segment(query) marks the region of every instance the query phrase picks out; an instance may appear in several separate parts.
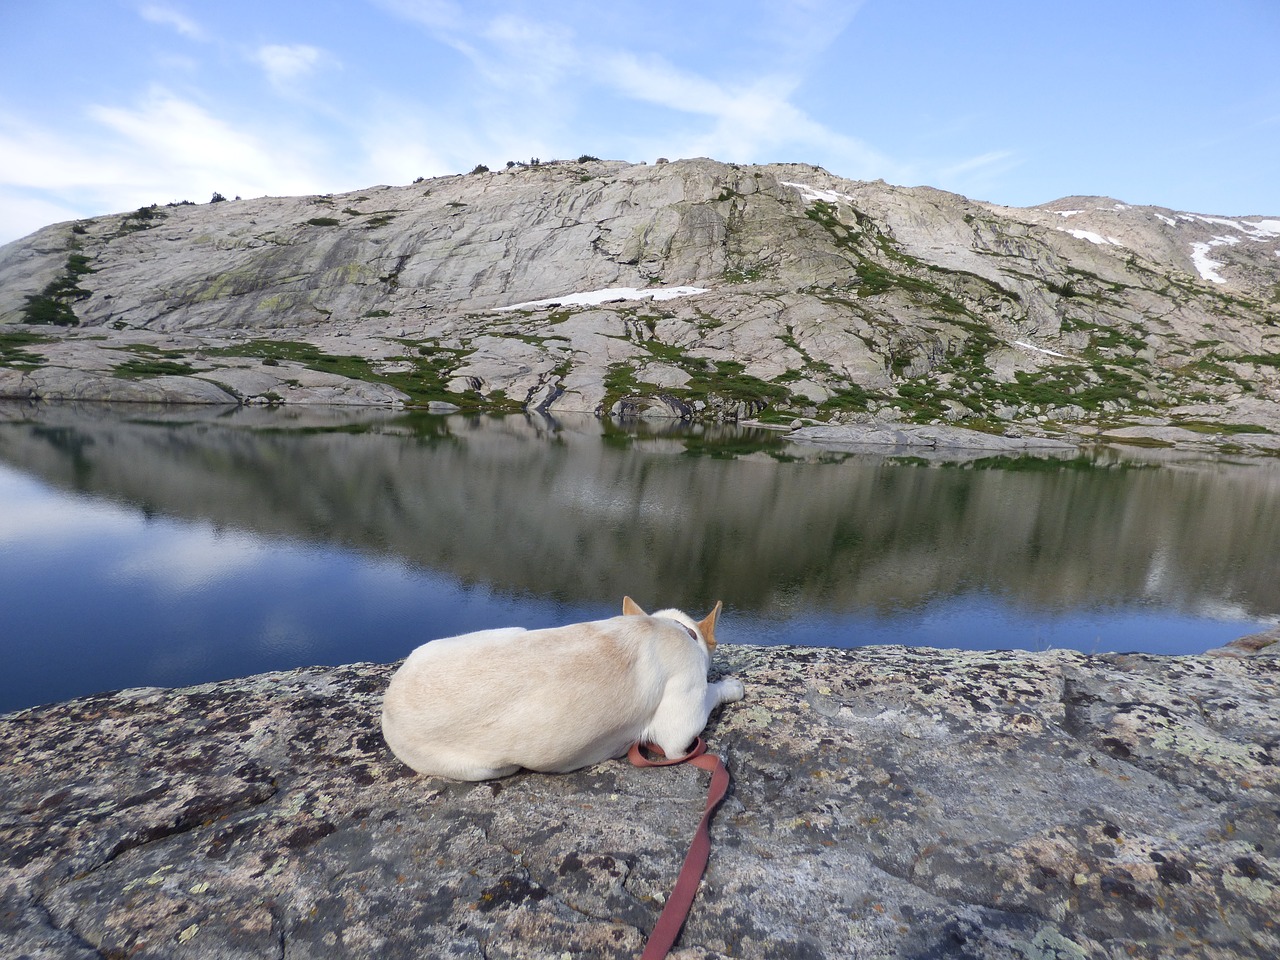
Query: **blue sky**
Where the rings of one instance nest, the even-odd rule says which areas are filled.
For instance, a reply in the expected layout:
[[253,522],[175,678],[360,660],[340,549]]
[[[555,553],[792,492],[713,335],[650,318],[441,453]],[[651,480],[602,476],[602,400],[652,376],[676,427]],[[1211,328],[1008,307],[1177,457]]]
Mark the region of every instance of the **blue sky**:
[[522,2],[518,0],[217,0],[0,0],[0,243],[52,222],[186,199],[338,192],[526,160],[593,156],[634,161],[700,156],[739,162],[814,162],[841,176],[937,187],[1008,205],[1031,205],[1074,194],[1096,194],[1212,215],[1280,215],[1280,3],[1275,0],[806,0]]

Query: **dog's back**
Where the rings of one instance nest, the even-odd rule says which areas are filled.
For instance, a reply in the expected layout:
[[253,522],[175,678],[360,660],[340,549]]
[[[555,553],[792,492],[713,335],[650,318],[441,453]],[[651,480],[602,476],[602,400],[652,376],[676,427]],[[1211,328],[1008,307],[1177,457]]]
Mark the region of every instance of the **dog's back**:
[[522,767],[541,772],[565,772],[621,755],[636,741],[649,738],[664,698],[675,694],[701,706],[705,693],[709,653],[696,628],[662,616],[632,615],[544,630],[498,629],[432,641],[414,650],[393,678],[385,696],[382,722],[384,737],[396,756],[418,772],[472,781],[505,776]]

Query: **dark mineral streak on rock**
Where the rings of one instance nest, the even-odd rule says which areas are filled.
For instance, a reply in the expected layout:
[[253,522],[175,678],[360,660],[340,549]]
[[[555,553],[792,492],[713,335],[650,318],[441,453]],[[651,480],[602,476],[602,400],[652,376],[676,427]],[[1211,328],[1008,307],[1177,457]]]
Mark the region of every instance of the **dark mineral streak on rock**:
[[[712,861],[680,943],[687,957],[1248,958],[1280,955],[1276,916],[1280,903],[1280,664],[1268,643],[1253,642],[1201,657],[946,651],[885,647],[845,650],[721,647],[717,658],[747,684],[747,698],[714,718],[707,737],[732,765],[735,787],[714,822]],[[379,699],[391,666],[359,664],[271,674],[180,690],[145,689],[102,695],[0,717],[0,957],[58,958],[635,957],[669,893],[703,803],[706,774],[695,769],[638,770],[619,760],[565,776],[518,775],[496,783],[462,784],[414,776],[387,752],[378,735]]]

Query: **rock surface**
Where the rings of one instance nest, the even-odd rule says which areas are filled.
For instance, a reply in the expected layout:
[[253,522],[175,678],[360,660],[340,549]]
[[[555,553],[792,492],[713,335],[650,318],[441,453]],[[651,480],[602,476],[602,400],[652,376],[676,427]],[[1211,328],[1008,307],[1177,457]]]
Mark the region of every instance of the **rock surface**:
[[[744,679],[748,698],[714,718],[707,735],[733,771],[734,788],[714,822],[712,860],[676,957],[1093,958],[1252,958],[1280,955],[1280,765],[1280,665],[1264,637],[1221,656],[1175,657],[955,651],[886,647],[846,650],[720,646],[717,666]],[[464,784],[414,776],[391,757],[378,735],[378,701],[392,667],[363,664],[271,674],[178,690],[139,689],[1,716],[0,954],[29,958],[172,957],[635,957],[673,881],[703,802],[706,775],[694,769],[638,770],[619,760],[565,776],[519,775],[492,783]]]
[[[649,166],[606,161],[556,163],[331,195],[153,207],[49,227],[0,249],[0,396],[260,403],[428,404],[695,419],[796,418],[823,424],[872,419],[938,423],[999,435],[1012,424],[1025,436],[1115,431],[1116,441],[1280,451],[1280,218],[1210,217],[1081,196],[1027,209],[1001,208],[937,190],[848,181],[805,164],[737,165],[696,158]],[[36,316],[72,327],[30,324]]]

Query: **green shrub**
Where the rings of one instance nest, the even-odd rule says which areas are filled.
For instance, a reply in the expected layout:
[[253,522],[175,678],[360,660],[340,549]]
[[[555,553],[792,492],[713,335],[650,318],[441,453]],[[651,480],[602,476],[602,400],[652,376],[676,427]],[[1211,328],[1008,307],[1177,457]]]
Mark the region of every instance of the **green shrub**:
[[307,220],[308,225],[327,227],[340,225],[340,220],[330,217],[317,217]]
[[1225,358],[1237,362],[1251,363],[1256,365],[1280,367],[1280,354],[1249,354],[1236,357],[1231,357]]
[[117,236],[148,229],[156,225],[153,221],[162,220],[169,215],[163,211],[158,209],[158,205],[147,206],[141,207],[123,217],[116,232]]
[[23,312],[24,323],[32,324],[67,326],[76,326],[80,321],[69,304],[44,294],[27,296]]
[[62,275],[53,280],[38,294],[27,295],[23,311],[24,323],[65,326],[76,326],[79,322],[71,303],[91,296],[91,292],[79,287],[79,277],[94,272],[89,265],[89,257],[79,253],[70,253]]

